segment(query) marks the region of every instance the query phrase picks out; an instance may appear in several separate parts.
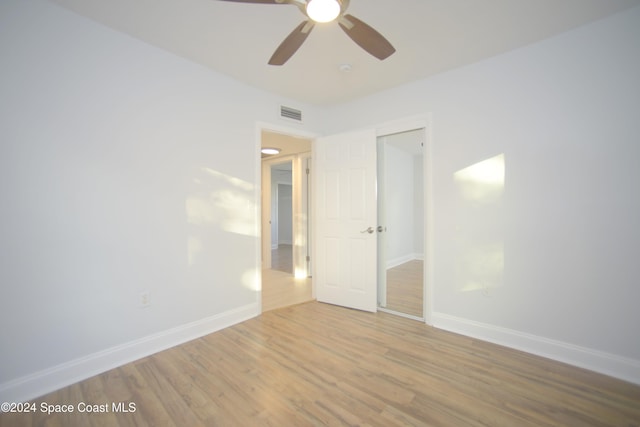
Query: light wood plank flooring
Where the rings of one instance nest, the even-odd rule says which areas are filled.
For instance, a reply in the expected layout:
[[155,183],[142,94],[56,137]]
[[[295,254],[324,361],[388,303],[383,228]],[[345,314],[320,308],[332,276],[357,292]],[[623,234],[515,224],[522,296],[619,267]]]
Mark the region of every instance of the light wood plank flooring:
[[527,354],[431,328],[419,322],[383,313],[367,313],[314,302],[266,312],[256,318],[113,370],[38,399],[53,404],[132,402],[137,405],[135,413],[69,414],[1,414],[1,426],[243,426],[318,426],[322,425],[399,426],[625,426],[638,426],[640,421],[640,387],[601,375]]
[[279,244],[277,249],[272,249],[271,254],[272,269],[288,273],[293,274],[293,258],[292,245],[288,244]]
[[272,269],[262,269],[262,312],[267,311],[292,305],[310,301],[313,299],[312,294],[312,285],[311,278],[296,279],[292,274]]
[[387,270],[387,304],[385,308],[421,318],[423,317],[423,260],[413,260]]

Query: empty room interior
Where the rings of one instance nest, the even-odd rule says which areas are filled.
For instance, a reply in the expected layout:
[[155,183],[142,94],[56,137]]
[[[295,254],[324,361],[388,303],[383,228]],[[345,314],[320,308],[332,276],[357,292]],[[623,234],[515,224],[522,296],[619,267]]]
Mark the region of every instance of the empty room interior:
[[[1,0],[0,5],[0,281],[0,426],[182,425],[569,426],[640,426],[640,261],[640,167],[640,0],[410,0],[399,2],[384,0]],[[333,16],[315,16],[322,2]]]

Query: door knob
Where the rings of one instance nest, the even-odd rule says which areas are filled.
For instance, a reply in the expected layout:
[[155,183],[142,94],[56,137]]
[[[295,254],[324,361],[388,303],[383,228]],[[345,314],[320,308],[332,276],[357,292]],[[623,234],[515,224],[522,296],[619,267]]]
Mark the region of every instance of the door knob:
[[359,232],[362,233],[367,233],[371,234],[375,231],[373,227],[369,227],[366,229]]
[[377,227],[377,231],[380,232],[386,231],[386,227],[384,227],[380,225]]

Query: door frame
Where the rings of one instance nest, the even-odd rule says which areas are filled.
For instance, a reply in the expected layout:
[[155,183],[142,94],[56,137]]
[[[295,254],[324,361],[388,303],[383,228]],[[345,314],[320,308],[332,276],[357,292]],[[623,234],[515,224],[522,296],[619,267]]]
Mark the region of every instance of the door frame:
[[[295,137],[308,139],[312,141],[316,139],[319,135],[316,133],[306,131],[291,127],[265,122],[257,121],[255,128],[255,145],[254,147],[255,159],[254,169],[257,183],[255,191],[255,204],[257,207],[257,218],[256,222],[257,234],[257,241],[255,251],[255,265],[257,266],[259,287],[258,302],[262,302],[262,281],[263,255],[269,259],[268,265],[271,266],[271,253],[265,254],[263,248],[264,234],[266,229],[270,240],[270,228],[265,225],[263,214],[265,209],[262,202],[263,182],[263,162],[260,150],[262,147],[262,131],[277,133]],[[308,158],[299,154],[298,155],[286,156],[275,158],[272,163],[279,163],[285,161],[287,157],[294,162],[293,166],[296,170],[296,161],[303,157]],[[312,298],[315,298],[315,285],[312,280]],[[292,180],[297,180],[294,170]],[[313,227],[312,221],[309,227],[312,233]]]
[[[284,163],[291,162],[294,167],[295,156],[285,156],[272,159],[265,159],[261,161],[261,195],[263,191],[269,195],[261,198],[260,211],[261,233],[260,232],[261,242],[260,241],[261,249],[262,268],[272,268],[271,260],[272,236],[271,224],[263,214],[268,211],[270,218],[273,211],[272,200],[271,196],[273,189],[271,184],[272,178],[271,170],[272,166]],[[294,197],[295,187],[293,180],[293,169],[292,172],[292,183],[287,185],[292,185],[292,197]],[[295,208],[292,201],[292,212]],[[276,192],[277,186],[281,183],[276,183]],[[276,205],[276,210],[279,208]]]
[[[432,319],[434,302],[433,289],[434,268],[433,235],[434,227],[433,204],[433,158],[432,113],[425,113],[380,123],[373,126],[376,132],[376,138],[382,136],[418,129],[423,129],[424,135],[424,154],[423,158],[424,176],[424,255],[423,292],[424,298],[423,305],[424,322],[429,325],[433,324]],[[271,131],[314,140],[318,138],[319,134],[285,126],[264,122],[257,122],[255,130],[255,177],[262,177],[262,161],[260,153],[262,131]],[[258,242],[255,253],[255,266],[262,266],[262,208],[261,203],[262,179],[258,178],[255,195],[258,212],[257,226],[258,230]],[[260,291],[258,297],[261,302],[262,283],[260,274],[258,274],[259,286]],[[316,295],[315,284],[312,280],[312,297]],[[312,235],[314,232],[314,223],[312,219],[310,226]],[[312,192],[314,186],[312,181]],[[312,212],[314,207],[310,206]]]
[[433,209],[433,168],[432,113],[427,113],[382,123],[375,127],[377,138],[418,129],[422,129],[424,141],[423,153],[424,217],[423,237],[424,245],[423,293],[423,310],[424,322],[432,326],[433,302],[433,232],[434,228]]

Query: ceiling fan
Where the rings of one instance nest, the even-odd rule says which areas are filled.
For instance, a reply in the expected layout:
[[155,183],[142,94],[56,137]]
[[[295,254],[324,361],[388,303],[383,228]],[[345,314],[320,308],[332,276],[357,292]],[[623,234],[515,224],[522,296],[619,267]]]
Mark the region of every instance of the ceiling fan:
[[278,47],[268,62],[271,65],[282,65],[288,61],[304,42],[317,22],[329,22],[337,20],[341,28],[353,41],[370,54],[379,59],[384,60],[395,52],[395,48],[377,31],[357,18],[345,13],[351,0],[219,0],[230,2],[266,4],[290,4],[298,7],[303,14],[308,18],[296,27],[284,40]]

